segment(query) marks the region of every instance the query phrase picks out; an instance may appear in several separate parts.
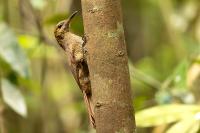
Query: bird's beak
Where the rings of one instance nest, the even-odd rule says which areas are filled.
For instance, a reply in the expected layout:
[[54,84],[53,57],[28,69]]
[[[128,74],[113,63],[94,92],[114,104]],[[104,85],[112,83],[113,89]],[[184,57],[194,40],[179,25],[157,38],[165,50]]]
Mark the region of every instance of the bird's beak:
[[69,30],[69,26],[71,21],[78,12],[79,11],[75,11],[75,12],[71,14],[71,15],[68,19],[64,20],[63,29],[67,31]]

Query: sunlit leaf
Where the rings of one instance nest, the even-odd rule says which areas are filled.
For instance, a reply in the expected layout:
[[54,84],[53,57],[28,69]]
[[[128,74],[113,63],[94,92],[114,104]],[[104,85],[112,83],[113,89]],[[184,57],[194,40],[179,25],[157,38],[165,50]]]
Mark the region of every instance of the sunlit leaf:
[[17,113],[22,116],[25,117],[27,116],[27,109],[25,101],[23,96],[17,87],[12,84],[12,83],[5,79],[3,79],[2,82],[2,94],[4,102],[10,107]]
[[47,45],[43,43],[39,44],[38,44],[39,42],[37,37],[28,35],[20,35],[19,37],[18,35],[18,40],[20,44],[20,46],[26,50],[30,58],[41,58],[45,57],[53,59],[54,58],[58,59],[58,54],[56,49],[50,45]]
[[30,0],[31,3],[34,8],[41,10],[45,7],[46,3],[46,1],[44,0]]
[[136,113],[136,120],[137,126],[143,127],[147,127],[160,125],[169,123],[179,121],[179,120],[194,116],[194,114],[195,114],[200,111],[200,107],[196,105],[192,105],[174,104],[170,104],[168,105],[163,105],[157,106],[140,111]]
[[20,35],[19,34],[18,39],[20,46],[21,46],[26,49],[31,49],[36,47],[38,43],[38,38],[34,36],[28,35]]
[[45,57],[53,59],[57,59],[61,57],[58,56],[60,56],[57,52],[55,48],[55,47],[45,45],[41,45],[36,48],[38,49],[35,49],[33,54],[32,55],[33,58],[41,58]]
[[4,24],[0,23],[0,58],[2,58],[5,62],[9,64],[13,70],[17,72],[20,76],[24,77],[28,77],[29,76],[29,72],[28,68],[29,62],[24,52],[20,46],[19,45],[14,35],[10,29]]
[[175,124],[169,129],[168,129],[166,133],[197,133],[197,132],[199,129],[200,124],[199,126],[200,121],[195,119],[193,118],[195,117],[191,117],[191,118],[184,119],[180,121]]

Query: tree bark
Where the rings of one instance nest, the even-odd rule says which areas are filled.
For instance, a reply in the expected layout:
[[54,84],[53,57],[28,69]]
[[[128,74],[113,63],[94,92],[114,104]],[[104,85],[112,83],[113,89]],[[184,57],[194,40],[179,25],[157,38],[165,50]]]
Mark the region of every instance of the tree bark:
[[92,90],[92,99],[94,107],[95,119],[96,125],[96,129],[97,133],[134,133],[136,128],[135,126],[134,111],[132,104],[132,100],[130,82],[130,78],[129,74],[127,53],[126,49],[123,26],[122,22],[121,5],[120,0],[82,0],[82,11],[84,24],[84,28],[86,36],[87,41],[86,45],[87,53],[87,58],[90,75],[91,84]]

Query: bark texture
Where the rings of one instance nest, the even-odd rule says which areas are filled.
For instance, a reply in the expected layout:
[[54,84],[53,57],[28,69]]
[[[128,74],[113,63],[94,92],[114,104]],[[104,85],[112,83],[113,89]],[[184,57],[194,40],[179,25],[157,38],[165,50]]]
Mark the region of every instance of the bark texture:
[[86,49],[87,47],[87,57],[90,74],[91,85],[92,89],[92,97],[93,101],[97,133],[135,133],[135,127],[134,112],[132,104],[130,81],[129,71],[128,66],[128,61],[126,48],[122,21],[121,6],[120,0],[82,0],[82,9],[84,25],[84,28],[87,40]]

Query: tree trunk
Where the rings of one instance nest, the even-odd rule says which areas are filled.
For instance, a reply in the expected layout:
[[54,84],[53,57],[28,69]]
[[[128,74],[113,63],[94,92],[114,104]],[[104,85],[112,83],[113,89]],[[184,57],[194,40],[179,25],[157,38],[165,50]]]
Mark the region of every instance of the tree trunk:
[[123,133],[134,133],[136,128],[135,129],[134,110],[132,104],[132,100],[129,74],[127,53],[126,49],[123,26],[122,22],[121,5],[120,0],[82,0],[82,10],[83,16],[84,26],[87,42],[86,46],[87,50],[87,57],[88,65],[90,73],[90,77],[92,90],[92,101],[93,101],[97,133],[114,133],[118,132]]

